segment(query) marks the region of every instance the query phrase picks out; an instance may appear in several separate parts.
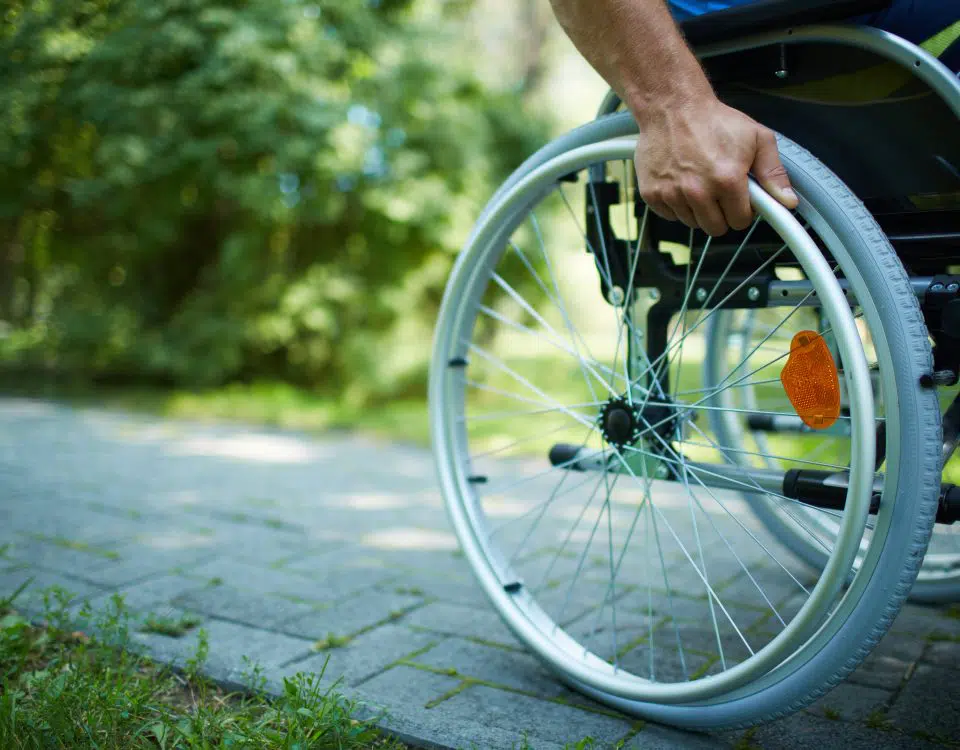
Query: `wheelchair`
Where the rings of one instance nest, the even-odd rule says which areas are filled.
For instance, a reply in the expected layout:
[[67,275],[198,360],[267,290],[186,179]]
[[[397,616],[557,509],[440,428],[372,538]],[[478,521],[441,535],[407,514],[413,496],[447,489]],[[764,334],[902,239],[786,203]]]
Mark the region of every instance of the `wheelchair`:
[[875,0],[765,1],[696,18],[683,28],[722,100],[774,130],[800,206],[789,212],[752,182],[753,226],[714,239],[654,216],[637,196],[633,163],[637,126],[611,93],[594,120],[542,148],[505,182],[482,211],[450,275],[437,321],[429,387],[430,425],[439,483],[463,552],[488,598],[517,638],[571,687],[627,713],[693,730],[744,727],[778,718],[806,706],[846,678],[882,638],[907,598],[946,602],[960,598],[960,474],[954,454],[960,432],[960,79],[924,49],[886,32],[845,22],[886,4]]

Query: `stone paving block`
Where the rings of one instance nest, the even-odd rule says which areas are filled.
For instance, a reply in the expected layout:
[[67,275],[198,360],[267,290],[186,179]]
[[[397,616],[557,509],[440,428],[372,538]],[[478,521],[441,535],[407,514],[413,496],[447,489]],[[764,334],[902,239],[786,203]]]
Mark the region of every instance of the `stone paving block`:
[[314,610],[311,606],[268,594],[240,590],[225,584],[213,586],[196,587],[174,599],[175,604],[186,609],[217,617],[221,619],[242,623],[261,629],[287,632],[292,635],[300,635],[286,630],[281,626]]
[[659,624],[658,617],[651,618],[645,615],[618,608],[616,612],[608,605],[602,612],[598,610],[586,614],[564,627],[565,631],[595,653],[605,658],[613,656],[616,642],[616,651],[620,651],[625,645],[641,639],[648,639],[652,629],[656,629]]
[[927,606],[907,605],[901,611],[891,627],[891,633],[908,635],[925,636],[935,633],[952,637],[960,637],[960,618],[948,616],[943,609]]
[[[350,686],[362,685],[395,662],[437,642],[442,636],[425,633],[418,633],[402,627],[388,624],[375,629],[353,639],[345,646],[312,652],[307,658],[284,665],[278,676],[290,676],[299,672],[323,673],[325,682],[332,682],[342,678],[345,685]],[[417,674],[430,674],[421,670]]]
[[310,603],[326,604],[359,593],[376,585],[392,580],[391,574],[383,571],[357,570],[341,570],[319,571],[314,577],[293,574],[280,568],[275,569],[240,563],[234,560],[219,558],[190,569],[189,575],[205,579],[219,578],[225,583],[241,589],[266,593],[294,595]]
[[57,587],[66,591],[69,595],[69,602],[81,598],[95,595],[102,590],[86,582],[55,573],[31,568],[19,568],[0,574],[0,597],[9,597],[25,583],[29,583],[13,603],[14,608],[24,612],[33,613],[40,613],[44,606],[44,593],[52,587]]
[[523,649],[522,645],[513,635],[495,612],[491,608],[476,609],[449,603],[437,602],[416,610],[405,617],[404,622],[408,625],[438,633],[462,637],[470,637],[503,645],[517,649]]
[[744,742],[741,746],[764,748],[762,750],[802,750],[836,748],[847,750],[934,750],[943,747],[900,732],[872,729],[861,724],[823,719],[806,713],[798,713],[779,721],[755,727],[746,737],[742,731],[721,734],[716,736],[735,746],[738,741]]
[[660,681],[684,681],[695,675],[703,674],[712,666],[719,671],[715,656],[684,648],[682,653],[677,647],[675,637],[671,631],[665,629],[656,633],[653,645],[653,664],[651,673],[651,647],[646,643],[642,643],[626,650],[628,646],[621,647],[621,652],[617,662],[620,667],[641,677],[651,676]]
[[244,672],[249,672],[252,665],[259,665],[268,673],[277,671],[281,665],[309,654],[312,644],[308,641],[220,620],[208,620],[202,627],[191,631],[181,638],[172,638],[152,633],[135,632],[131,636],[133,643],[146,650],[153,658],[182,668],[197,652],[201,630],[206,633],[209,646],[208,655],[203,671],[214,679],[237,684],[244,684]]
[[[212,427],[0,399],[0,548],[12,540],[14,549],[0,564],[0,597],[31,575],[38,579],[19,604],[38,605],[41,588],[58,583],[98,606],[119,588],[131,610],[175,617],[194,602],[211,613],[202,627],[210,633],[209,675],[242,683],[244,653],[263,664],[270,688],[279,690],[281,674],[320,670],[329,658],[327,683],[343,674],[346,694],[377,697],[392,710],[385,724],[421,748],[519,748],[522,727],[533,726],[529,744],[538,750],[553,750],[592,734],[598,750],[627,735],[632,721],[581,710],[569,704],[599,707],[559,684],[513,637],[490,606],[461,554],[442,509],[428,452],[344,435],[321,440],[277,430],[248,430],[227,425]],[[906,606],[891,634],[851,678],[811,710],[757,730],[750,741],[765,748],[932,748],[923,736],[942,740],[958,736],[956,696],[960,621],[941,608]],[[785,594],[788,577],[759,551],[732,519],[718,512],[698,518],[710,575],[739,626],[765,632],[777,623],[763,620],[765,603],[722,541],[712,525],[717,523],[760,583],[785,599],[776,603],[788,619],[805,597]],[[645,675],[651,651],[641,634],[648,613],[643,565],[627,565],[619,577],[618,621],[626,628],[628,610],[639,642],[619,660],[622,666]],[[588,556],[573,598],[577,612],[567,613],[568,629],[592,629],[589,611],[604,599],[607,558]],[[692,748],[737,744],[743,733],[692,735],[648,723],[626,746]],[[653,580],[657,678],[683,678],[669,645],[672,625],[662,581]],[[674,613],[684,628],[684,640],[715,650],[705,598],[675,600]],[[657,504],[688,550],[695,550],[686,498],[668,485],[657,483]],[[392,664],[405,657],[540,696],[560,696],[565,704],[474,684],[428,710],[425,705],[463,684],[460,678]],[[134,641],[181,665],[197,651],[197,628],[179,639],[133,631]],[[661,535],[674,589],[699,593],[704,586],[663,524]],[[561,544],[582,505],[571,494],[541,526],[539,543]],[[490,506],[497,522],[509,520],[553,488],[533,480],[525,493]],[[545,592],[544,603],[553,614],[580,561],[561,557],[550,574],[558,584]],[[490,475],[506,481],[542,471],[543,459],[535,461],[491,461]],[[892,731],[871,730],[863,721],[907,676],[890,713]],[[361,633],[343,647],[314,652],[316,637],[372,626],[393,614],[395,620]],[[527,586],[537,583],[550,564],[544,555],[517,564]],[[614,542],[624,539],[631,510],[617,507],[613,515]],[[773,552],[804,582],[811,574],[777,546]],[[687,671],[716,667],[705,654],[688,651]],[[830,721],[814,712],[829,704],[841,712],[843,721]],[[62,538],[59,543],[16,535],[15,528]],[[724,500],[754,526],[742,502],[725,493]],[[519,542],[518,524],[505,526],[501,538]],[[105,550],[83,550],[82,543],[107,545]],[[503,646],[479,645],[474,638]]]
[[[702,624],[683,623],[678,627],[679,637],[673,626],[668,624],[661,629],[661,643],[665,648],[667,643],[675,644],[678,637],[684,650],[701,652],[719,657],[722,648],[723,655],[727,662],[743,660],[749,656],[749,652],[740,636],[735,633],[729,625],[722,622],[722,613],[717,611],[717,624],[720,633],[719,646],[716,632],[708,620]],[[743,635],[753,648],[757,647],[765,639]]]
[[456,638],[450,638],[412,659],[416,663],[442,670],[455,669],[459,677],[467,677],[516,689],[541,697],[551,698],[559,696],[565,691],[560,682],[542,666],[535,658],[524,653],[519,653]]
[[429,573],[416,571],[410,572],[403,572],[392,579],[394,586],[413,589],[422,591],[424,595],[445,602],[467,606],[474,608],[490,608],[491,606],[479,583],[472,577],[468,578],[442,574],[440,570]]
[[849,683],[842,683],[805,709],[812,714],[830,719],[840,718],[846,721],[863,722],[876,711],[883,710],[894,694],[892,691]]
[[373,590],[362,593],[320,610],[314,610],[277,621],[276,627],[284,632],[307,638],[318,639],[330,633],[342,636],[352,635],[378,624],[392,621],[402,622],[407,612],[423,603],[423,598]]
[[118,559],[104,559],[96,564],[78,571],[77,575],[98,585],[111,587],[128,585],[150,577],[171,574],[179,570],[188,569],[210,559],[211,551],[202,549],[168,550],[151,549],[138,544],[117,546]]
[[701,733],[688,732],[656,724],[651,722],[645,724],[641,730],[623,746],[622,750],[714,750],[722,744],[717,738]]
[[960,736],[960,682],[955,671],[920,663],[897,697],[888,715],[897,727],[909,733],[921,732],[936,736],[955,739]]
[[93,612],[100,611],[109,606],[113,596],[118,595],[123,598],[124,606],[132,612],[161,614],[174,608],[174,599],[199,587],[197,581],[176,575],[166,575],[141,581],[116,589],[108,589],[95,596],[84,597],[84,602]]
[[22,537],[13,543],[7,552],[8,557],[43,569],[69,574],[81,573],[103,566],[112,558],[120,559],[115,549],[108,546],[101,547],[65,539],[56,539],[52,537],[46,540]]
[[[729,604],[737,603],[760,609],[767,609],[777,606],[779,602],[792,595],[799,594],[806,598],[798,584],[781,570],[778,577],[771,571],[765,578],[758,573],[752,579],[744,573],[726,585],[717,590],[718,596],[725,606]],[[799,580],[806,585],[810,582],[808,578]]]
[[946,669],[956,670],[960,670],[960,642],[956,641],[937,641],[929,644],[922,657],[923,661],[935,666]]
[[32,496],[29,501],[30,512],[14,511],[10,520],[11,527],[26,536],[33,535],[62,539],[94,545],[103,544],[133,536],[140,528],[136,521],[97,513],[84,507],[71,506],[70,499],[61,491],[60,495],[54,494],[48,499]]
[[847,682],[892,690],[899,688],[908,668],[919,659],[924,650],[926,643],[924,639],[911,635],[907,636],[889,632],[855,672],[847,678]]
[[442,571],[444,576],[451,575],[461,579],[475,581],[470,569],[463,557],[456,557],[448,551],[431,550],[381,549],[364,546],[355,541],[322,550],[313,549],[313,554],[289,563],[286,568],[295,572],[312,574],[328,567],[364,567],[374,569],[383,569],[395,572],[401,577],[403,573],[412,572],[426,573],[436,575],[438,571]]
[[[220,557],[260,567],[273,569],[281,567],[289,572],[313,576],[320,575],[331,568],[343,565],[345,544],[341,542],[327,542],[319,543],[301,535],[277,533],[265,538],[262,526],[253,526],[233,530],[214,523],[210,526],[216,534],[215,547],[216,554]],[[348,562],[353,555],[347,555]]]
[[626,719],[592,713],[571,706],[563,705],[481,685],[474,685],[430,709],[431,714],[452,721],[476,721],[514,734],[518,742],[526,732],[532,747],[539,747],[541,743],[551,742],[559,744],[578,742],[586,737],[592,737],[598,747],[609,747],[625,736],[630,730],[633,723]]
[[[517,750],[523,738],[518,731],[485,725],[483,715],[466,717],[439,713],[434,709],[426,709],[425,705],[454,689],[460,684],[457,679],[398,665],[363,685],[353,693],[360,699],[386,712],[380,723],[382,727],[414,746],[437,750]],[[534,746],[539,750],[558,750],[563,746],[555,743],[540,743]]]

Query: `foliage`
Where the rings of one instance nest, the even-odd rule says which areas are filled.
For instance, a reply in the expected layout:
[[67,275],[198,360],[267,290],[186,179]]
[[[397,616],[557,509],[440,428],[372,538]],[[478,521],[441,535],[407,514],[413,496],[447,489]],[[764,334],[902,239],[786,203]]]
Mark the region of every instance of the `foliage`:
[[456,250],[492,186],[543,140],[545,128],[511,91],[492,91],[479,83],[457,45],[458,21],[467,3],[405,0],[11,0],[0,28],[0,257],[0,363],[107,379],[198,386],[268,377],[342,393],[353,404],[417,384],[442,286]]
[[[183,677],[113,644],[123,645],[129,631],[128,613],[119,598],[106,611],[96,614],[97,639],[70,630],[66,607],[71,598],[62,591],[47,597],[46,625],[35,625],[11,609],[9,600],[0,600],[0,747],[12,750],[32,750],[42,748],[98,748],[113,750],[156,747],[174,750],[227,747],[267,750],[286,748],[312,748],[317,750],[404,749],[401,745],[381,735],[370,722],[353,719],[356,706],[342,697],[335,682],[331,688],[321,674],[300,674],[284,680],[282,695],[273,700],[257,695],[226,695],[195,673]],[[247,671],[255,688],[263,686],[259,670],[255,667]],[[199,666],[205,657],[200,648],[192,661]]]

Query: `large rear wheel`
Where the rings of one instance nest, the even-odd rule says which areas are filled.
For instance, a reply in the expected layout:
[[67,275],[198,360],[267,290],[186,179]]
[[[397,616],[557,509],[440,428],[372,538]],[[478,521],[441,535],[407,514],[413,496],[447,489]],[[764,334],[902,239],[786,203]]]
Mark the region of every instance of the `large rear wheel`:
[[[930,353],[917,304],[895,255],[865,210],[835,177],[801,148],[784,141],[781,153],[803,201],[795,217],[753,186],[757,223],[733,242],[691,241],[688,247],[653,246],[647,230],[648,214],[633,191],[632,139],[609,137],[610,122],[588,126],[527,164],[486,209],[450,277],[438,322],[430,383],[431,428],[439,478],[451,520],[469,561],[490,600],[517,637],[570,684],[625,711],[686,727],[711,728],[755,723],[802,707],[845,677],[883,636],[913,582],[931,530],[940,475],[922,439],[940,426],[935,396],[918,388],[920,375],[930,370]],[[832,352],[819,362],[843,384],[843,411],[835,416],[849,433],[840,454],[820,462],[789,446],[765,457],[783,464],[772,471],[744,464],[707,419],[721,393],[773,379],[798,349],[797,340]],[[760,369],[729,361],[715,383],[703,381],[704,333],[719,311],[762,308],[792,344],[768,355]],[[809,497],[783,489],[790,468],[841,476],[831,506],[809,511],[828,517],[838,533],[825,536],[805,519]],[[815,578],[753,515],[761,507],[807,534],[826,556],[821,574]],[[808,286],[802,298],[771,299],[768,291],[780,268],[799,270]],[[875,471],[877,427],[883,424],[885,472]],[[815,304],[820,320],[811,325],[807,312]]]

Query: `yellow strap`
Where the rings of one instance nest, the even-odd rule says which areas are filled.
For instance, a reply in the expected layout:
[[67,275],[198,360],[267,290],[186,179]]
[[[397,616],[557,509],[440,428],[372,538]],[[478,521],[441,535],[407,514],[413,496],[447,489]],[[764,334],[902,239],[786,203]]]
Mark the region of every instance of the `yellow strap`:
[[950,46],[960,38],[960,19],[950,26],[920,44],[923,49],[932,55],[939,58]]
[[[775,93],[804,100],[827,104],[863,104],[882,101],[910,82],[912,75],[897,64],[888,62],[850,73],[837,75],[821,80],[781,88]],[[932,55],[938,57],[960,38],[960,20],[918,45]]]

